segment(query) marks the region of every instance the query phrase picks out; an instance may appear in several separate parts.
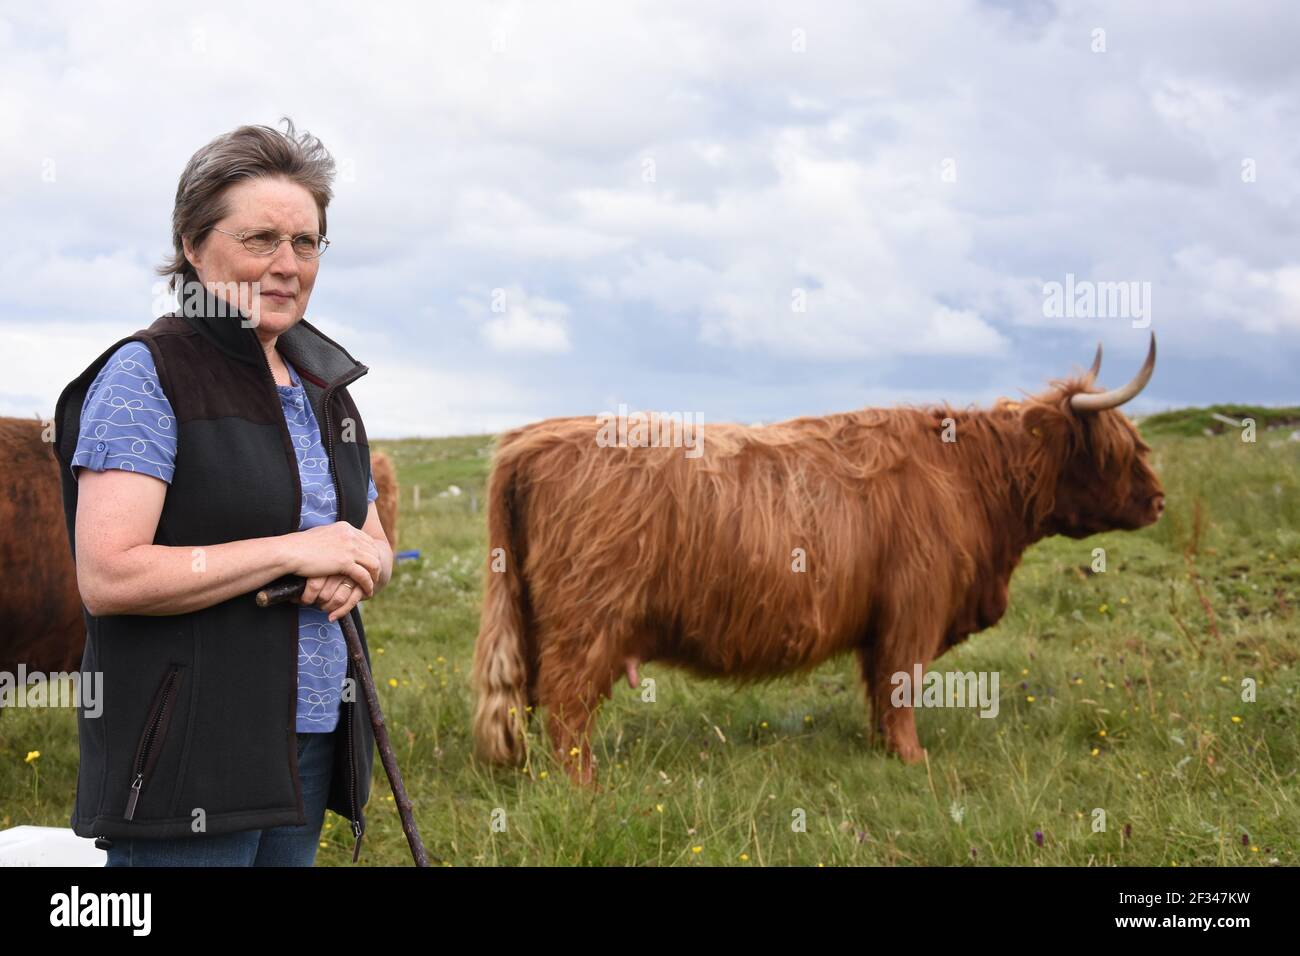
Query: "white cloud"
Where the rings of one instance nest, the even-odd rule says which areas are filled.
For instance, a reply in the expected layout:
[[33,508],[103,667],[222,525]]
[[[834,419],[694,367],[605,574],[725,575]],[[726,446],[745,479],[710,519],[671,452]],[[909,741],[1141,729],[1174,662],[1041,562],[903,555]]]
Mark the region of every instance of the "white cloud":
[[[388,404],[366,419],[376,433],[412,427],[424,408],[430,428],[496,416],[539,417],[554,406],[590,411],[612,386],[671,401],[678,389],[769,419],[777,401],[792,415],[834,397],[910,386],[890,372],[948,368],[945,358],[977,356],[950,385],[954,401],[1036,385],[1053,374],[1064,343],[1105,337],[1140,356],[1141,343],[1127,324],[1043,317],[1042,284],[1073,274],[1081,280],[1152,282],[1165,394],[1204,397],[1210,361],[1241,400],[1285,391],[1286,359],[1300,353],[1300,253],[1293,244],[1300,67],[1293,48],[1300,9],[1282,1],[1219,8],[1168,2],[1016,5],[971,2],[787,5],[740,2],[535,5],[318,4],[312,17],[247,0],[180,14],[161,3],[118,9],[92,4],[8,6],[0,16],[0,329],[7,352],[45,342],[1,400],[46,401],[103,346],[147,323],[156,261],[167,251],[175,180],[194,149],[241,122],[272,123],[284,112],[321,137],[343,164],[329,221],[332,240],[311,307],[336,322],[341,342],[375,370],[366,382],[422,366],[463,391],[450,406]],[[97,328],[106,336],[50,350],[51,335]],[[1090,52],[1091,30],[1107,27],[1107,53]],[[493,312],[490,290],[507,289],[507,308]],[[498,401],[501,381],[518,391]],[[293,36],[290,58],[276,43]]]
[[570,311],[564,303],[528,294],[516,285],[491,290],[486,303],[478,299],[463,296],[459,301],[463,308],[479,317],[483,338],[494,351],[564,353],[571,349],[566,320]]

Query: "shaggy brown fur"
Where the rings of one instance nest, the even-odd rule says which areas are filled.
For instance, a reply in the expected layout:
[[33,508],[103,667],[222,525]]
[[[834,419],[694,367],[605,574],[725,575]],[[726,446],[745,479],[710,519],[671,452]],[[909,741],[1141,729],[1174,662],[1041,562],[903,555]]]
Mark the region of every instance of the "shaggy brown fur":
[[85,626],[71,551],[67,542],[57,459],[51,441],[45,440],[43,422],[33,419],[0,418],[0,446],[4,451],[4,467],[0,481],[0,670],[13,673],[22,662],[30,672],[70,671],[79,668],[85,641]]
[[[530,708],[546,706],[551,742],[578,782],[593,779],[588,736],[598,705],[625,668],[631,681],[636,662],[663,661],[702,675],[754,680],[811,668],[838,654],[855,651],[871,703],[873,727],[906,762],[922,758],[911,709],[889,707],[890,675],[927,664],[972,633],[994,624],[1006,610],[1008,581],[1026,546],[1050,533],[1081,537],[1104,529],[1140,527],[1155,520],[1164,498],[1145,456],[1149,450],[1130,421],[1117,409],[1080,415],[1070,407],[1072,393],[1094,390],[1087,375],[1055,382],[1048,391],[1019,403],[1004,400],[991,409],[915,408],[869,409],[758,426],[704,425],[703,457],[691,459],[674,447],[597,447],[597,418],[555,418],[511,431],[499,441],[488,489],[489,558],[474,668],[477,697],[474,731],[478,755],[489,762],[514,763],[524,758],[523,726]],[[946,417],[954,420],[956,442],[942,441]],[[806,573],[794,572],[798,549],[806,556]]]
[[371,456],[371,471],[378,495],[376,506],[380,521],[391,548],[395,551],[398,549],[398,514],[399,488],[395,469],[389,456],[381,451],[372,451]]

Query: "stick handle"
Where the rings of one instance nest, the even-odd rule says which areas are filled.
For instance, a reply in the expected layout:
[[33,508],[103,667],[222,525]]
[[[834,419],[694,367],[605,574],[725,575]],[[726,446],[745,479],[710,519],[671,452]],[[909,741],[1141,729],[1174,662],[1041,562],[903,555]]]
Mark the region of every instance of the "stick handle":
[[305,587],[306,579],[300,576],[290,574],[275,580],[258,591],[255,598],[257,606],[263,608],[288,601],[300,595]]

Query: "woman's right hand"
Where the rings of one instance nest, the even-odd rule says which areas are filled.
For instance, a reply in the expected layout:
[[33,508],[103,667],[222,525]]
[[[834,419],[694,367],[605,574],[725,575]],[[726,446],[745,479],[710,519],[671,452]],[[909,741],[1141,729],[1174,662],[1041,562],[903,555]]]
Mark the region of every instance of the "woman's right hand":
[[295,565],[291,573],[307,578],[324,577],[337,574],[349,577],[371,597],[381,572],[381,560],[378,548],[371,536],[348,522],[340,521],[293,533],[295,548]]

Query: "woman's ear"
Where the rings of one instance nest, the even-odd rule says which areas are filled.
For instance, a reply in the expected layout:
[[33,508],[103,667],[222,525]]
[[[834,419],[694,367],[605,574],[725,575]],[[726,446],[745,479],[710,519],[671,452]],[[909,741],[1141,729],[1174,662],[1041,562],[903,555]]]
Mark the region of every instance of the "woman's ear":
[[182,241],[183,251],[186,259],[197,273],[200,265],[200,255],[190,242],[189,238],[183,236]]

